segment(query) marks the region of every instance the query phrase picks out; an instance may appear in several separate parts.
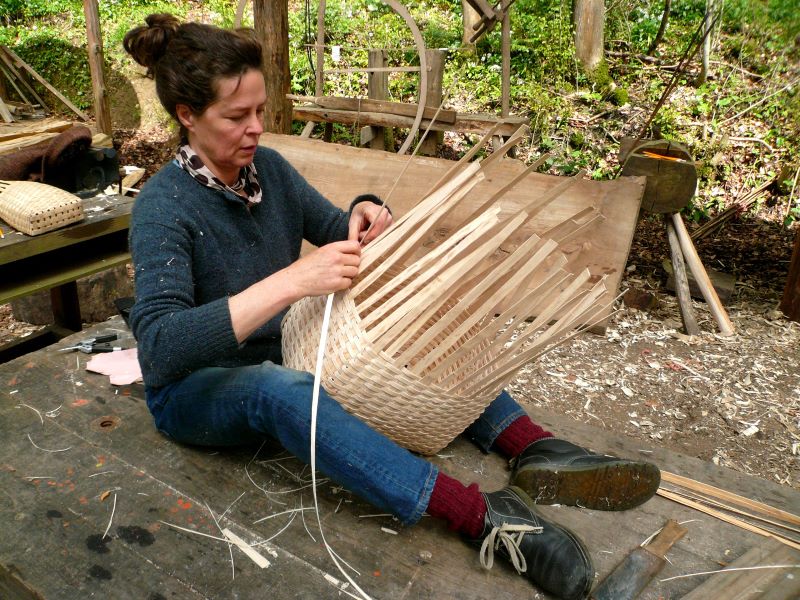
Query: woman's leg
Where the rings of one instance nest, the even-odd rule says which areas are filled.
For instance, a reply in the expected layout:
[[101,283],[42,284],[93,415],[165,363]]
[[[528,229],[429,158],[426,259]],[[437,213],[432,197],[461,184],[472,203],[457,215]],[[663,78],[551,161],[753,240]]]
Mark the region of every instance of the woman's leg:
[[[347,412],[322,389],[319,398],[315,452],[320,471],[375,506],[394,514],[406,524],[414,524],[427,509],[432,516],[447,520],[450,526],[478,544],[488,536],[502,536],[506,523],[529,526],[530,531],[516,534],[499,551],[507,555],[510,543],[528,566],[522,570],[529,580],[560,597],[579,599],[593,579],[594,572],[584,547],[572,532],[540,518],[526,495],[506,489],[483,495],[475,484],[466,486],[440,472],[430,463],[413,455]],[[159,430],[180,442],[203,445],[236,445],[258,441],[266,435],[273,437],[301,460],[309,462],[310,418],[313,377],[309,374],[266,363],[256,366],[233,368],[208,368],[197,371],[180,382],[158,390],[148,390],[148,404]]]
[[472,425],[467,428],[466,435],[486,453],[491,449],[497,450],[509,458],[513,458],[533,442],[546,437],[552,437],[552,434],[530,420],[526,412],[511,396],[507,391],[503,390]]
[[[181,381],[151,393],[148,399],[158,429],[180,442],[201,445],[237,445],[259,441],[266,435],[271,436],[290,452],[305,462],[310,462],[310,421],[313,378],[310,374],[267,363],[259,365],[235,368],[208,368],[199,370]],[[322,389],[318,406],[316,440],[316,465],[322,473],[380,509],[391,512],[407,524],[415,523],[426,510],[438,471],[434,465],[412,454],[347,412]]]

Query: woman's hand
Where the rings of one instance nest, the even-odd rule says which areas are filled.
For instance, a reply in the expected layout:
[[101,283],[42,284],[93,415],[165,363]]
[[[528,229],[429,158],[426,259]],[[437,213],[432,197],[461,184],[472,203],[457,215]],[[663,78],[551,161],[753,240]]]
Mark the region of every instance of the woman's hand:
[[349,240],[329,244],[315,250],[283,269],[256,283],[229,299],[232,326],[237,340],[240,344],[249,337],[255,330],[288,306],[306,296],[320,296],[349,288],[359,270],[361,247],[357,241]]
[[346,289],[350,286],[359,271],[361,248],[358,242],[354,240],[348,240],[328,244],[317,249],[296,261],[284,270],[290,286],[296,291],[297,299],[308,296],[319,296]]
[[[353,207],[349,223],[349,231],[348,240],[352,240],[360,242],[362,246],[367,244],[378,236],[392,224],[392,216],[386,208],[369,201],[365,201],[357,204]],[[374,222],[374,226],[370,229],[369,228]],[[368,235],[365,233],[369,230]]]

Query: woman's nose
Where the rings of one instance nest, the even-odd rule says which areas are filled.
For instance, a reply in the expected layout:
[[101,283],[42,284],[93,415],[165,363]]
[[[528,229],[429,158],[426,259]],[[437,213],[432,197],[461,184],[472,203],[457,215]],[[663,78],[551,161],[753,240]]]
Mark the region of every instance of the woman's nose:
[[256,113],[251,116],[249,120],[247,129],[247,133],[254,133],[258,135],[264,132],[263,120],[262,115]]

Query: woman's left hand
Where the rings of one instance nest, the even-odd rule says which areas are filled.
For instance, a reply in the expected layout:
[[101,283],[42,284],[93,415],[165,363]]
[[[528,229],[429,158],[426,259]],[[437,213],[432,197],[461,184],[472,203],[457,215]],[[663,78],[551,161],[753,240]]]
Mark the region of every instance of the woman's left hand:
[[[388,210],[375,203],[369,201],[365,201],[357,204],[353,207],[349,222],[349,232],[348,239],[358,241],[363,245],[365,245],[377,237],[392,224],[392,217]],[[374,222],[374,226],[370,227]],[[367,236],[367,229],[369,232]]]

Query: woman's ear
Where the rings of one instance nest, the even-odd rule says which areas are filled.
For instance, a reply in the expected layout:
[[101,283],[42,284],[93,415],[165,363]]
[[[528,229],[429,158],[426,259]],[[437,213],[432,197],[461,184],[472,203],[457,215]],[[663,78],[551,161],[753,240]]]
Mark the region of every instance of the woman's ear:
[[181,124],[186,130],[191,131],[193,130],[194,118],[194,114],[190,107],[184,104],[176,104],[176,114]]

